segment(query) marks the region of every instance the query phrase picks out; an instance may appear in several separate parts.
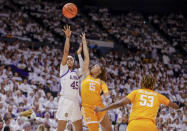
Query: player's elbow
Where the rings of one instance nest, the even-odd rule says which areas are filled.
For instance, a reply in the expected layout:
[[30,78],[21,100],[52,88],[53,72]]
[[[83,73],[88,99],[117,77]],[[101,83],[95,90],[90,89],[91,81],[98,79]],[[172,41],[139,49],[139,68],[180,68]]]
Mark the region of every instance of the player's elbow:
[[84,63],[83,64],[83,68],[86,69],[88,68],[90,63],[89,59],[85,59]]
[[175,103],[171,102],[167,105],[170,107],[175,109],[179,109],[179,106]]
[[82,70],[82,74],[86,75],[88,72],[89,71],[88,66],[84,65],[83,64]]
[[68,49],[64,49],[64,54],[68,54],[69,52],[69,50]]
[[122,105],[124,106],[131,103],[131,102],[126,96],[122,101]]

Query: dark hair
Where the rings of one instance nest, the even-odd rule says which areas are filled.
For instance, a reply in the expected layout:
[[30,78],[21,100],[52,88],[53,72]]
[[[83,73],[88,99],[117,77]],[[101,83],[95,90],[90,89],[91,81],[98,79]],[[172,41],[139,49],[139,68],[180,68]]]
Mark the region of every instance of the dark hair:
[[10,131],[10,127],[9,126],[5,126],[3,131]]
[[151,75],[147,75],[143,77],[141,81],[141,88],[144,88],[154,90],[155,80],[155,78]]
[[105,67],[101,67],[101,72],[98,76],[98,78],[105,82],[106,82],[107,78],[106,74],[106,70]]
[[5,122],[11,119],[11,117],[10,119],[7,115],[8,111],[5,115],[4,120]]

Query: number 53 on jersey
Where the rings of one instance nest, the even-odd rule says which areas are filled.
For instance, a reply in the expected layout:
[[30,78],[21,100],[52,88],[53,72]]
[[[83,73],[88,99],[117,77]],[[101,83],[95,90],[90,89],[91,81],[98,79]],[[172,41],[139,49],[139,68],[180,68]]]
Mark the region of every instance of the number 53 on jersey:
[[138,103],[142,106],[144,106],[153,107],[154,101],[154,97],[152,96],[150,96],[142,94],[140,96],[140,103]]

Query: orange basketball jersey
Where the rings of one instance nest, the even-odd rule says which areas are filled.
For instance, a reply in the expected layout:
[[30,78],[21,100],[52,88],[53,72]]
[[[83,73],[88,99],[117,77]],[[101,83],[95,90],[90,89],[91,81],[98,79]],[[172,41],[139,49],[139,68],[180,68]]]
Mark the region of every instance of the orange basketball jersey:
[[103,90],[103,93],[107,93],[108,92],[108,88],[106,84],[102,81],[99,79],[95,79],[89,75],[82,81],[81,89],[81,93],[82,103],[83,106],[95,106],[93,107],[97,106],[102,105],[102,99],[100,95]]
[[139,89],[131,92],[127,97],[131,102],[132,103],[131,114],[130,112],[129,122],[133,120],[144,119],[149,119],[153,121],[155,124],[155,121],[158,109],[159,109],[160,104],[168,105],[170,101],[164,96],[154,91],[147,89]]

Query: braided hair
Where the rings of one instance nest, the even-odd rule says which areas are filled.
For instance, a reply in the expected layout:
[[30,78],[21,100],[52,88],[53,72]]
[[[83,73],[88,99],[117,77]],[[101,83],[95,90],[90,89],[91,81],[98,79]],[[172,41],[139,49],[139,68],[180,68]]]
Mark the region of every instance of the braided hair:
[[144,88],[154,90],[155,81],[156,81],[154,77],[151,75],[147,75],[143,77],[141,81],[141,88]]

